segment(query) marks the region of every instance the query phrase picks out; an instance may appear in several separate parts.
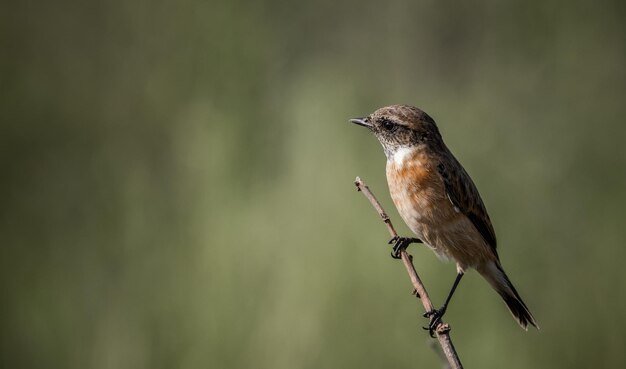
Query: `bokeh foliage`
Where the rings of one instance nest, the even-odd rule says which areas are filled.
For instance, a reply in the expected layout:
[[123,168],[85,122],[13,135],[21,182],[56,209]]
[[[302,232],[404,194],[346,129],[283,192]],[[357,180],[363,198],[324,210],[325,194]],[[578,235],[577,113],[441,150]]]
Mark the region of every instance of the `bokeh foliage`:
[[[279,1],[23,1],[0,3],[0,284],[0,366],[8,368],[395,368],[437,367],[404,270],[388,256],[385,230],[364,198],[355,192],[351,181],[359,174],[369,183],[403,232],[408,232],[390,203],[384,177],[384,157],[375,139],[346,120],[391,103],[409,103],[423,108],[436,119],[448,144],[476,181],[496,226],[503,264],[540,323],[542,331],[520,331],[494,292],[473,272],[463,281],[447,315],[458,351],[467,368],[561,368],[620,367],[626,363],[626,280],[620,266],[625,257],[626,149],[626,30],[624,1],[482,1],[478,2],[404,1],[321,1],[298,3]],[[413,246],[416,264],[436,304],[443,299],[454,276],[454,266],[439,263],[430,251]]]

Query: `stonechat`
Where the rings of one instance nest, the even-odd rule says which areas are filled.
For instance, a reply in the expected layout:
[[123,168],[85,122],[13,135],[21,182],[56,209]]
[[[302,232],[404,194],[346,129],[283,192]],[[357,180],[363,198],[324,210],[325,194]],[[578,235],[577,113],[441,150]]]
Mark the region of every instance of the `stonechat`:
[[400,251],[415,242],[425,243],[441,259],[456,262],[457,275],[442,308],[424,314],[430,318],[428,329],[432,333],[441,320],[456,289],[466,270],[474,267],[499,294],[520,326],[526,330],[529,324],[537,327],[536,321],[502,268],[496,248],[496,236],[485,206],[473,181],[445,144],[434,120],[419,108],[403,105],[394,105],[378,109],[367,117],[351,119],[351,122],[368,128],[377,138],[382,145],[387,158],[386,173],[390,194],[399,214],[417,238],[398,237],[389,241],[394,244],[392,256],[398,259]]

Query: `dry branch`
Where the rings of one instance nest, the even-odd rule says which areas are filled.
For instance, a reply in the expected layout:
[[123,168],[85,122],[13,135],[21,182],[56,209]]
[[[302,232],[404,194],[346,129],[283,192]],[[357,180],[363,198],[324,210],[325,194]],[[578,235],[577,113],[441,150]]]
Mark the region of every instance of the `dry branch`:
[[[418,275],[412,262],[412,256],[407,253],[406,249],[401,250],[401,258],[410,278],[415,291],[419,297],[426,312],[435,310],[424,286]],[[449,333],[451,329],[447,323],[440,322],[435,330],[438,341],[449,364],[450,368],[455,369],[462,369],[463,367],[452,343]],[[378,213],[387,227],[391,237],[397,237],[398,235],[393,226],[390,219],[376,198],[365,183],[357,176],[355,183],[357,189],[363,193]]]

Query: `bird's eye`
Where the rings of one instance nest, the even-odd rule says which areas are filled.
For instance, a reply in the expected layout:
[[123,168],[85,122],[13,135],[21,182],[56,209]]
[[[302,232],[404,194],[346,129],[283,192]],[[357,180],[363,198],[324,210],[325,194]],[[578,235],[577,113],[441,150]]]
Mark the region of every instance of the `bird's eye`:
[[391,121],[387,119],[383,119],[381,123],[384,129],[385,128],[387,130],[392,130],[396,128],[398,126]]

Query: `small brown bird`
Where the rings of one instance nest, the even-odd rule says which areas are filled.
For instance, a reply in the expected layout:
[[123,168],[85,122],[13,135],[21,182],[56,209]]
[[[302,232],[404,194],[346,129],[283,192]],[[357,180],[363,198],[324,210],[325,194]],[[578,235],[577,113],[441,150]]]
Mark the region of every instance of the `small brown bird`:
[[435,122],[429,115],[414,106],[393,105],[378,109],[368,117],[351,119],[352,123],[367,127],[374,133],[382,145],[387,158],[386,173],[390,194],[401,217],[418,238],[399,237],[391,240],[394,245],[392,253],[393,258],[399,258],[399,253],[411,243],[422,242],[432,249],[441,259],[456,261],[457,275],[443,306],[439,309],[426,313],[424,317],[430,317],[429,328],[431,335],[444,314],[455,290],[466,270],[474,267],[499,294],[520,326],[527,330],[528,324],[537,327],[537,323],[502,268],[496,249],[496,236],[491,222],[477,188],[468,174],[445,145]]

